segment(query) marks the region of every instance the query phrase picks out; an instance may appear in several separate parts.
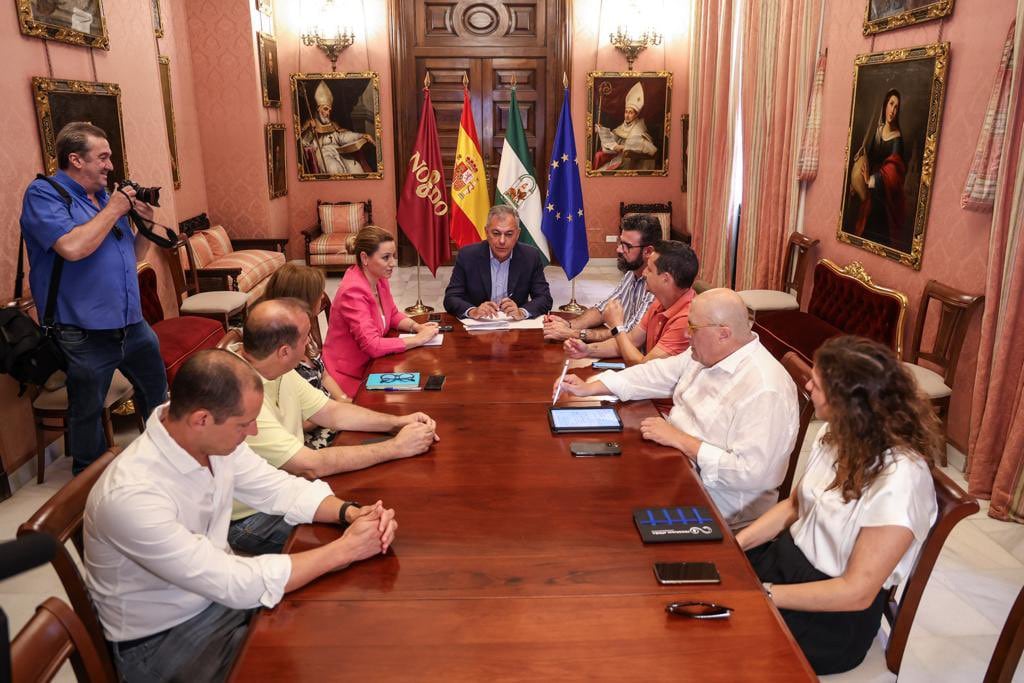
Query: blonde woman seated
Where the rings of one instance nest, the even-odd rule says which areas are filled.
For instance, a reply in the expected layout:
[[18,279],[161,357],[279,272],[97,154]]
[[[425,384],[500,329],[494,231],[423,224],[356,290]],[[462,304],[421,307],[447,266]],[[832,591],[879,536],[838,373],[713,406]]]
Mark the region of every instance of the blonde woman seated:
[[[308,304],[312,313],[311,325],[315,325],[326,283],[325,276],[321,270],[298,264],[287,263],[272,274],[268,281],[262,300],[291,297],[298,299]],[[320,348],[315,339],[311,336],[307,342],[305,355],[295,371],[312,385],[334,400],[350,402],[351,398],[343,391],[335,380],[326,372]],[[305,445],[310,448],[317,449],[329,445],[335,433],[306,420],[303,426],[306,434]]]
[[828,422],[817,435],[804,474],[789,498],[777,504],[736,536],[817,675],[851,670],[863,660],[879,628],[888,589],[906,580],[938,511],[930,466],[945,444],[931,405],[917,393],[915,382],[889,348],[865,339],[849,336],[830,339],[817,352],[809,388],[817,415]]
[[[347,270],[334,298],[323,353],[327,370],[347,394],[354,395],[364,378],[369,363],[372,359],[423,345],[437,334],[437,325],[432,323],[417,323],[397,309],[391,294],[388,280],[397,264],[395,239],[391,234],[376,226],[367,226],[349,238],[346,246],[356,259],[356,264]],[[384,336],[393,330],[414,335],[404,338]]]

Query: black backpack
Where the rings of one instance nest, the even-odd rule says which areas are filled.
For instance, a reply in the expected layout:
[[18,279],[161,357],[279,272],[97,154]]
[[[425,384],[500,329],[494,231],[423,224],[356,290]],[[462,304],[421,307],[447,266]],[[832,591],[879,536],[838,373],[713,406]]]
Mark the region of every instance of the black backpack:
[[[42,386],[55,371],[68,369],[66,360],[53,338],[54,330],[54,318],[58,289],[65,259],[58,254],[55,259],[41,327],[28,315],[16,305],[0,309],[0,372],[9,375],[20,384],[19,396],[23,395],[27,384]],[[24,237],[20,236],[19,256],[13,296],[20,301],[23,291],[24,267]],[[40,173],[37,178],[49,182],[56,190],[64,201],[70,214],[71,198],[63,187]]]

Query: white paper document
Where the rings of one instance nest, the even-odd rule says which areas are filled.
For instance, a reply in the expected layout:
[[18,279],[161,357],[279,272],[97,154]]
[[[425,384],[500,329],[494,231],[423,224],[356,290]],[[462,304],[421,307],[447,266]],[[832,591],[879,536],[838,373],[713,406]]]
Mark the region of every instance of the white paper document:
[[[439,333],[430,340],[421,345],[425,347],[429,347],[442,346],[444,335],[443,333]],[[409,333],[403,333],[398,336],[401,338],[406,338],[415,336],[415,334]]]
[[537,317],[530,319],[520,320],[516,320],[507,316],[504,312],[499,312],[494,318],[476,320],[469,318],[465,318],[460,320],[468,331],[488,331],[522,329],[543,329],[543,317]]

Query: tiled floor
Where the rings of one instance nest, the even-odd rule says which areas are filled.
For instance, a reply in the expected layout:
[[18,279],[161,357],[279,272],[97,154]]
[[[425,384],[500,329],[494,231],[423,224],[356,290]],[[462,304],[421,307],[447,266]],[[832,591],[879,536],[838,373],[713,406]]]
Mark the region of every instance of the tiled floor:
[[[950,535],[924,596],[903,662],[901,682],[981,681],[997,637],[1014,599],[1024,582],[1024,526],[1000,522],[987,517],[987,502],[981,501],[982,511],[961,523]],[[70,462],[62,457],[48,467],[45,485],[34,484],[34,465],[29,464],[13,477],[19,487],[12,498],[0,504],[0,540],[14,537],[17,527],[70,478]],[[7,615],[14,633],[32,616],[35,606],[51,595],[65,596],[55,573],[48,566],[0,583],[0,603]],[[581,304],[594,304],[620,276],[611,261],[592,262],[580,277],[575,296]],[[866,661],[853,672],[825,678],[831,681],[891,681],[896,678],[886,670],[879,638]],[[439,311],[450,268],[441,268],[436,279],[422,269],[422,300]],[[401,269],[393,276],[392,287],[399,305],[403,307],[416,302],[415,269]],[[569,287],[560,268],[546,269],[556,307],[569,300]],[[953,467],[945,469],[962,487],[967,487],[961,474]],[[74,680],[67,666],[57,678],[60,682]],[[134,434],[128,426],[119,436],[119,441],[128,442]],[[330,278],[327,291],[333,294],[339,278]],[[1020,670],[1014,680],[1024,681],[1024,670]],[[813,436],[818,429],[812,424],[808,434]]]

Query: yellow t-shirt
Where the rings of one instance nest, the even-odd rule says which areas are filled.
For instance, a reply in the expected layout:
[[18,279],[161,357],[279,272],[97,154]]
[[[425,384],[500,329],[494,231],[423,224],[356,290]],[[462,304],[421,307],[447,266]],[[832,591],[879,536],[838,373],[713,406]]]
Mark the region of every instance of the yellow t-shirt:
[[[259,455],[276,468],[282,467],[304,444],[303,422],[322,409],[329,400],[328,396],[314,387],[293,369],[273,381],[262,377],[264,392],[263,403],[257,419],[258,434],[246,438],[247,444]],[[256,511],[235,501],[232,516],[233,521],[253,515]],[[228,349],[237,354],[241,345],[237,343]]]

